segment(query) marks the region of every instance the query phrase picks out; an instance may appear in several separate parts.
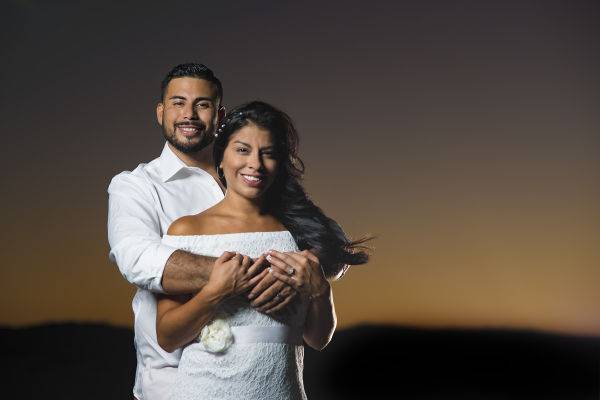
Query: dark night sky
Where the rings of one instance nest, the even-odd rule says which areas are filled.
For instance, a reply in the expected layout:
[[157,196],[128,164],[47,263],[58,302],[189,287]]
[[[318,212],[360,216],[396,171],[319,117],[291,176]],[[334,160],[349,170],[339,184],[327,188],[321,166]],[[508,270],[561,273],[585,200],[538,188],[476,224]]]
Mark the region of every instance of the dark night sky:
[[107,260],[106,219],[106,188],[112,176],[158,156],[163,142],[154,114],[161,78],[175,63],[203,61],[223,80],[227,107],[257,98],[272,102],[293,116],[302,134],[301,152],[307,165],[307,186],[314,199],[355,237],[371,232],[377,236],[372,264],[354,270],[334,286],[341,326],[374,322],[429,326],[508,326],[600,334],[600,250],[600,158],[599,135],[600,7],[597,1],[504,1],[306,2],[295,4],[271,1],[220,4],[216,2],[128,2],[121,6],[98,1],[12,1],[3,5],[1,21],[3,38],[1,78],[2,182],[3,259],[0,324],[18,325],[61,320],[98,321],[130,325],[130,300],[133,290]]

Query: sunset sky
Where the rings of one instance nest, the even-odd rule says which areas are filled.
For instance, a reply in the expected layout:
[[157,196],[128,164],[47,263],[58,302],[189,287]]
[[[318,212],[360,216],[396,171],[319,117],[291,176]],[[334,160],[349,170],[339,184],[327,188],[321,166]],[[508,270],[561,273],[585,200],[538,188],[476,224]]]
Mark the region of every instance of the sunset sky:
[[201,1],[138,2],[110,6],[107,2],[10,0],[1,12],[2,46],[0,126],[2,134],[2,249],[0,325],[18,326],[63,321],[100,322],[130,326],[132,288],[109,261],[106,233],[107,186],[113,175],[159,156],[164,141],[154,115],[161,79],[173,65],[194,60],[209,65],[223,81],[227,108],[252,99],[263,99],[289,112],[301,133],[301,154],[307,166],[306,185],[314,200],[354,237],[375,234],[372,263],[356,268],[333,286],[341,328],[361,323],[387,323],[408,326],[530,328],[600,336],[600,2],[512,0],[496,1],[306,2],[248,1],[239,4]]

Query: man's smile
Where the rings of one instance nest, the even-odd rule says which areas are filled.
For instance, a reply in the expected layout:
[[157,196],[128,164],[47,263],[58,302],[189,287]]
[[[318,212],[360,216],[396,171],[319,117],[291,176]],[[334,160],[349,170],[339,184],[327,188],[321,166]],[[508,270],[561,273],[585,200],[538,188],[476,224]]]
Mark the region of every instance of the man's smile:
[[183,134],[183,135],[187,137],[191,137],[196,136],[202,129],[203,131],[203,126],[201,126],[197,124],[176,124],[176,129]]

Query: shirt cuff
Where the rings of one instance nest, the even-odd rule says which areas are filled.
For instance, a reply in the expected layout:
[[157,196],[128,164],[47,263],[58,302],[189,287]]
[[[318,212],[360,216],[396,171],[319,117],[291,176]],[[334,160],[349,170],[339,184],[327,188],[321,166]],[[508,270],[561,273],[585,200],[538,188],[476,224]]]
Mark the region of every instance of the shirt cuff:
[[171,255],[175,252],[178,248],[165,245],[161,244],[156,250],[156,252],[153,256],[153,263],[151,263],[155,265],[155,270],[154,277],[149,283],[148,290],[158,293],[165,293],[165,292],[162,286],[162,278],[166,264]]

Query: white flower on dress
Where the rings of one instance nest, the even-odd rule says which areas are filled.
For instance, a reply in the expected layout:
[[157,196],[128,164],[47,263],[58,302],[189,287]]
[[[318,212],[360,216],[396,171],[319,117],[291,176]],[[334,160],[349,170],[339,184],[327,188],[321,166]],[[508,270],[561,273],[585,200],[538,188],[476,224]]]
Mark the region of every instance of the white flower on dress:
[[233,335],[230,327],[227,321],[223,319],[217,318],[203,327],[200,334],[200,340],[207,352],[215,353],[219,353],[224,351],[232,345],[233,341]]

